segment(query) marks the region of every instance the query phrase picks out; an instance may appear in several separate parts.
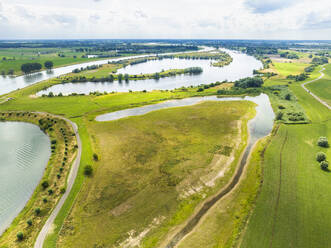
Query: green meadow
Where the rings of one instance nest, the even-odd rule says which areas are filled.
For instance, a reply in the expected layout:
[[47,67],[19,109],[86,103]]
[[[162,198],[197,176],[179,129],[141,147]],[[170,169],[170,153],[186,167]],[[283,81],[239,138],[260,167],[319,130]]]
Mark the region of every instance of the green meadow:
[[[241,247],[328,247],[331,241],[330,228],[331,219],[330,196],[328,189],[330,185],[330,172],[321,170],[316,158],[316,153],[322,151],[326,153],[327,157],[331,157],[331,149],[317,146],[317,141],[320,136],[331,138],[331,112],[301,88],[300,83],[294,83],[289,86],[311,122],[309,124],[293,125],[286,125],[282,124],[266,151],[263,163],[263,183],[253,212],[242,240]],[[311,87],[318,87],[321,81],[327,81],[330,75],[327,75],[325,79],[311,83]],[[312,74],[317,78],[319,68]],[[292,71],[292,68],[282,70],[285,72]]]

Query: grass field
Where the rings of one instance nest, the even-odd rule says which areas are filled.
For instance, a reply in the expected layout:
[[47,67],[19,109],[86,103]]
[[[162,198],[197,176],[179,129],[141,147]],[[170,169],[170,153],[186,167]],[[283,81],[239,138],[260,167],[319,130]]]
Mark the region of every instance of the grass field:
[[[331,139],[331,112],[302,89],[299,82],[291,83],[288,87],[294,94],[310,120],[312,124],[298,125],[282,125],[266,151],[263,166],[263,183],[254,212],[249,222],[240,247],[308,247],[329,247],[331,240],[331,208],[329,203],[331,199],[329,192],[331,173],[321,170],[315,158],[317,151],[324,151],[330,159],[331,149],[317,147],[317,139],[321,136],[325,136]],[[317,68],[312,74],[312,78],[319,76]],[[282,72],[293,73],[292,69],[286,69]],[[319,85],[322,80],[313,83]],[[321,90],[322,86],[316,87]]]
[[264,148],[268,142],[268,138],[265,138],[258,143],[252,153],[244,174],[242,179],[233,192],[232,192],[214,206],[202,220],[200,224],[177,246],[180,248],[198,248],[203,247],[207,248],[220,247],[232,247],[236,245],[248,216],[254,204],[257,192],[260,186],[261,174],[261,161]]
[[[81,58],[86,53],[76,52],[72,49],[42,48],[21,48],[19,49],[1,49],[0,54],[0,75],[3,71],[7,75],[9,70],[14,69],[14,75],[22,75],[21,65],[25,63],[40,63],[44,66],[44,62],[49,60],[54,62],[54,67],[61,67],[61,66],[74,64],[87,62],[91,61],[100,60],[100,58]],[[64,55],[65,57],[58,56],[58,54]]]
[[[290,81],[294,81],[285,78],[289,75],[297,75],[304,72],[304,69],[309,66],[309,64],[294,62],[296,63],[287,63],[273,62],[269,69],[266,69],[265,72],[273,72],[277,74],[277,75],[265,80],[265,86],[283,85],[287,85]],[[315,73],[319,74],[316,71],[311,74]]]
[[325,75],[324,78],[316,82],[306,85],[307,88],[318,96],[322,99],[326,101],[330,106],[331,104],[331,65],[328,65],[324,68],[326,68],[324,71]]
[[[52,82],[42,82],[10,94],[6,97],[13,97],[13,100],[0,104],[0,111],[16,110],[35,111],[43,111],[66,116],[78,124],[81,138],[83,142],[83,146],[82,165],[89,164],[93,164],[92,157],[93,153],[98,149],[91,143],[92,139],[88,132],[87,128],[96,115],[107,112],[144,105],[150,104],[169,99],[173,99],[203,95],[215,94],[219,86],[207,89],[202,92],[197,92],[196,88],[182,90],[168,91],[156,91],[144,93],[140,92],[130,93],[119,93],[100,96],[85,96],[65,97],[43,98],[31,98],[30,96],[46,85],[52,84]],[[62,210],[55,220],[54,232],[46,239],[45,247],[55,247],[57,239],[57,234],[60,232],[62,224],[69,212],[72,204],[84,181],[83,170],[83,166],[81,166],[72,191]],[[228,87],[228,84],[224,86]]]
[[[241,118],[254,107],[241,103],[205,103],[190,107],[158,111],[144,116],[125,119],[119,121],[104,123],[98,123],[94,121],[96,115],[117,110],[155,103],[163,100],[202,95],[215,94],[219,86],[198,92],[196,87],[183,90],[124,93],[109,94],[100,96],[84,96],[31,98],[37,91],[58,82],[54,80],[37,84],[5,96],[15,98],[0,105],[0,111],[16,110],[49,112],[66,116],[78,124],[83,144],[82,160],[79,173],[72,191],[62,210],[56,219],[53,232],[46,240],[45,247],[73,247],[77,244],[83,247],[107,247],[111,244],[123,245],[140,244],[144,247],[157,247],[171,228],[183,222],[203,199],[226,183],[234,169],[235,162],[231,163],[231,168],[212,190],[203,190],[203,194],[194,194],[186,198],[180,198],[188,185],[195,185],[214,170],[209,170],[216,148],[228,142],[237,142],[231,139],[238,129],[230,123]],[[327,247],[330,242],[331,215],[328,192],[331,173],[321,171],[315,159],[316,152],[322,150],[315,145],[319,136],[326,136],[331,140],[330,125],[330,111],[314,99],[302,89],[299,82],[288,83],[285,77],[290,74],[299,74],[308,65],[297,63],[284,63],[276,66],[280,75],[266,81],[267,86],[280,84],[289,86],[284,92],[280,90],[280,97],[270,97],[275,110],[280,104],[292,111],[303,111],[311,123],[303,125],[282,125],[266,150],[264,160],[260,156],[265,143],[260,143],[253,154],[246,174],[238,188],[211,210],[193,232],[181,243],[179,247],[231,247],[239,241],[243,247]],[[322,79],[309,85],[312,91],[325,99],[329,97],[325,88],[330,75],[326,76],[324,85]],[[263,175],[263,186],[257,200],[255,209],[245,229],[244,225],[255,201],[262,169]],[[94,168],[94,174],[90,179],[83,176],[83,166],[90,163]],[[296,96],[296,101],[287,102],[283,99],[286,91]],[[101,159],[97,162],[93,161],[92,156],[96,152]],[[317,67],[310,77],[315,78],[319,76]],[[246,142],[242,142],[236,151],[238,155]],[[324,149],[330,159],[331,149]],[[245,140],[245,129],[241,139]],[[245,236],[239,236],[245,230]],[[130,243],[127,237],[132,237]],[[60,233],[60,239],[56,236]]]
[[[60,234],[60,239],[58,245],[66,247],[74,244],[84,247],[90,247],[94,245],[103,245],[126,244],[130,235],[145,247],[155,247],[169,229],[185,220],[191,213],[199,202],[227,182],[234,170],[234,162],[226,171],[224,177],[219,178],[214,188],[205,187],[202,182],[211,180],[217,171],[217,165],[213,163],[214,154],[227,146],[234,150],[233,155],[237,156],[242,149],[245,141],[239,145],[239,140],[246,137],[246,126],[247,118],[252,117],[253,103],[231,102],[215,103],[209,102],[190,107],[178,108],[158,111],[139,117],[130,118],[112,122],[101,123],[91,122],[88,128],[92,142],[97,146],[101,160],[94,165],[95,173],[93,177],[87,180],[78,196],[71,214],[67,218]],[[238,119],[243,119],[241,135],[238,129]],[[223,161],[228,161],[228,157],[224,154]],[[137,238],[142,233],[147,230],[147,234]],[[193,187],[197,192],[191,193]]]

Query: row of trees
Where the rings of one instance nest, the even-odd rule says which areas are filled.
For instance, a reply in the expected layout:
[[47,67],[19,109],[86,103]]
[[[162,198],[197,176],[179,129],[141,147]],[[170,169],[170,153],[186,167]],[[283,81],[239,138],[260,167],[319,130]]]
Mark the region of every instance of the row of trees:
[[235,81],[234,86],[240,88],[245,88],[243,89],[250,88],[258,88],[262,86],[263,84],[264,83],[262,78],[260,77],[248,77],[250,78],[245,78]]
[[298,81],[303,81],[307,79],[308,77],[309,76],[305,73],[302,73],[298,75],[289,75],[288,74],[287,79]]
[[[328,169],[329,163],[328,163],[326,154],[323,152],[318,152],[316,155],[316,159],[320,164],[321,169],[327,171]],[[328,141],[326,137],[320,137],[317,142],[317,145],[324,148],[328,148],[329,146],[329,145]]]
[[[27,74],[38,71],[42,69],[42,65],[39,63],[26,63],[21,65],[21,71],[26,74]],[[47,69],[52,69],[53,67],[53,62],[51,61],[47,61],[44,63],[44,67]]]

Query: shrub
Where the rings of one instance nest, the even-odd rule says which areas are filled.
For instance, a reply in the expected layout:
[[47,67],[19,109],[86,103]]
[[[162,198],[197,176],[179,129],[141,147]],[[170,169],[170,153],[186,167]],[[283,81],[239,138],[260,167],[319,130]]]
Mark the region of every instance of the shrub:
[[66,190],[65,188],[61,188],[60,193],[63,194],[67,191]]
[[49,195],[52,195],[53,194],[53,190],[51,189],[49,189],[48,192]]
[[286,94],[285,96],[285,100],[289,100],[290,102],[291,98],[291,95],[290,94]]
[[45,61],[44,66],[46,67],[44,68],[51,69],[52,69],[53,65],[53,62],[51,61]]
[[280,112],[277,112],[276,116],[276,120],[282,120],[283,116],[283,112],[279,111]]
[[94,161],[98,161],[99,159],[97,154],[95,152],[93,155],[93,159]]
[[18,241],[22,241],[24,237],[24,236],[23,232],[18,232],[16,236],[17,236]]
[[45,189],[50,186],[49,185],[48,181],[43,181],[41,185],[42,185],[43,189]]
[[240,88],[248,88],[261,87],[263,84],[264,83],[262,78],[258,77],[248,77],[250,78],[245,78],[235,81],[234,86]]
[[34,211],[36,215],[39,215],[41,213],[41,209],[40,208],[36,208]]
[[27,222],[28,226],[32,226],[32,220],[30,218]]
[[48,202],[47,198],[43,198],[43,202],[46,203]]
[[326,159],[326,154],[323,152],[318,152],[316,156],[316,160],[319,162],[325,161]]
[[320,164],[322,170],[328,170],[328,165],[329,165],[327,161],[322,161]]
[[91,165],[86,165],[84,168],[84,174],[88,176],[92,174],[93,173],[93,169]]
[[323,147],[329,147],[329,145],[328,141],[326,137],[321,137],[318,139],[318,143],[317,141],[318,146]]

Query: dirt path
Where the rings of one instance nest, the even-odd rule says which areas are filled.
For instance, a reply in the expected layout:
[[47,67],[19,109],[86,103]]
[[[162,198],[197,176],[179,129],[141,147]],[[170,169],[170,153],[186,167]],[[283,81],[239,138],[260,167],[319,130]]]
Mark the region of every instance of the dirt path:
[[306,88],[306,85],[312,83],[321,79],[326,75],[322,72],[326,69],[325,68],[324,66],[319,72],[322,74],[317,78],[315,79],[302,84],[303,89],[316,99],[318,101],[329,109],[331,109],[331,108],[326,102],[321,99],[316,95],[310,91]]
[[286,135],[283,142],[281,146],[280,153],[279,171],[279,183],[277,195],[276,203],[275,207],[274,220],[272,228],[272,233],[270,241],[270,246],[268,247],[272,248],[275,231],[276,222],[277,218],[278,209],[280,200],[280,196],[282,179],[282,156],[284,148],[288,138],[288,133],[286,130]]
[[239,166],[237,170],[231,180],[229,184],[228,184],[217,194],[209,200],[205,202],[196,214],[194,214],[181,230],[178,231],[170,240],[166,246],[166,248],[172,248],[176,247],[178,243],[196,227],[201,219],[208,211],[211,208],[221,199],[231,192],[236,186],[240,181],[242,175],[244,171],[250,153],[256,142],[253,144],[248,144],[243,153],[241,157]]
[[65,202],[71,191],[73,185],[75,181],[78,171],[80,163],[82,150],[82,146],[79,134],[77,125],[73,122],[61,116],[54,115],[48,114],[49,115],[62,119],[70,123],[73,128],[76,137],[78,148],[78,152],[76,158],[71,167],[71,169],[68,178],[66,191],[61,198],[54,209],[44,225],[38,236],[34,245],[34,248],[42,248],[46,237],[51,228],[54,221],[60,210]]

